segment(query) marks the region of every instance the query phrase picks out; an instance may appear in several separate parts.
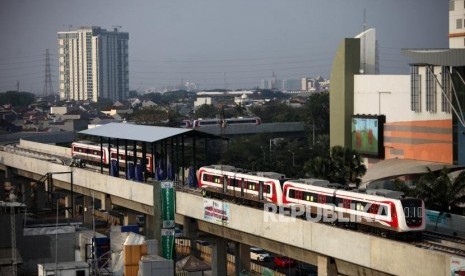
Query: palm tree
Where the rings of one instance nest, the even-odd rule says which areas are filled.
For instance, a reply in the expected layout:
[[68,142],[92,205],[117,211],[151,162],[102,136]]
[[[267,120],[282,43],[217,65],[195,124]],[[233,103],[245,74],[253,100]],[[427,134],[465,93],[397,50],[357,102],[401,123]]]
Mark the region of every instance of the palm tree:
[[331,173],[329,177],[330,181],[343,184],[347,184],[354,183],[358,185],[360,182],[360,177],[366,173],[366,166],[362,162],[362,160],[358,152],[350,148],[339,146],[335,146],[331,148]]
[[366,167],[362,162],[361,158],[357,151],[341,146],[332,146],[330,156],[318,156],[305,164],[305,171],[309,172],[313,177],[326,179],[332,182],[347,185],[351,183],[360,184],[360,177],[366,173]]
[[330,171],[330,164],[329,159],[319,156],[318,156],[313,159],[305,163],[305,171],[306,171],[310,172],[311,176],[316,178],[327,179]]
[[420,177],[419,181],[416,188],[417,194],[418,197],[423,199],[427,208],[438,211],[441,213],[448,212],[459,207],[459,205],[465,203],[465,170],[461,171],[455,178],[451,179],[448,168],[444,167],[438,174],[433,172],[428,168],[428,173]]

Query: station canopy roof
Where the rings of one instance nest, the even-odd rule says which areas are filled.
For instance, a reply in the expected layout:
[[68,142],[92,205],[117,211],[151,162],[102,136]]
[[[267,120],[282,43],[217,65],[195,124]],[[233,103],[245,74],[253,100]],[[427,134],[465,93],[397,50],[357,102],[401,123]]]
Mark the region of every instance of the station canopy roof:
[[111,123],[78,132],[80,134],[103,137],[114,139],[129,140],[133,141],[150,142],[150,143],[185,134],[191,136],[197,135],[202,137],[219,138],[218,136],[213,135],[191,129],[153,126],[139,125],[127,123]]
[[461,66],[465,66],[465,49],[403,49],[402,51],[405,55],[414,60],[415,63],[424,64],[438,65],[445,66],[455,66],[459,67]]
[[371,167],[367,169],[367,173],[362,177],[361,187],[365,187],[372,182],[379,180],[396,178],[400,176],[424,174],[428,172],[428,168],[432,171],[437,171],[441,170],[445,167],[449,169],[450,171],[462,169],[464,168],[464,166],[456,165],[452,165],[444,163],[432,162],[418,160],[404,159],[399,159],[395,158],[381,161],[375,164]]

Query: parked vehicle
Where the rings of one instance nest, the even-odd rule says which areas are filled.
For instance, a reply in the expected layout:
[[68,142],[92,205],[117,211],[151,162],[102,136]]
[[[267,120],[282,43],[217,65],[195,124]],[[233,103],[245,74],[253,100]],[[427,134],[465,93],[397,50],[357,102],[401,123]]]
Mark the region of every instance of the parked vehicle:
[[318,274],[318,272],[317,267],[303,262],[297,262],[297,264],[295,270],[295,275],[300,276],[317,276]]
[[250,257],[252,260],[261,261],[268,261],[270,260],[270,256],[269,253],[264,250],[260,248],[255,247],[251,247],[250,250]]
[[274,263],[276,267],[290,267],[295,265],[295,260],[285,256],[275,256],[274,259]]

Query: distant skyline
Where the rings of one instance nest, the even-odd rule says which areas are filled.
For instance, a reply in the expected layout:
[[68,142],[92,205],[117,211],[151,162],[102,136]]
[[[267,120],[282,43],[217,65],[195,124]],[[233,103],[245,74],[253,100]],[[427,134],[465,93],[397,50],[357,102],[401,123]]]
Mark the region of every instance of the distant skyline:
[[99,26],[108,30],[118,26],[120,30],[129,33],[129,71],[130,90],[142,90],[167,86],[177,86],[183,81],[195,82],[201,89],[225,88],[230,89],[258,87],[261,79],[271,79],[273,71],[278,79],[295,79],[320,75],[329,79],[334,55],[339,44],[345,37],[353,37],[363,31],[363,12],[365,8],[367,28],[375,28],[379,45],[380,74],[408,74],[408,59],[401,55],[401,48],[448,48],[448,1],[432,0],[238,0],[231,1],[221,0],[172,0],[168,1],[152,0],[125,1],[121,0],[2,0],[0,4],[0,31],[2,38],[0,45],[0,92],[15,90],[18,80],[21,90],[42,94],[45,77],[45,50],[50,50],[53,90],[58,93],[58,59],[57,32],[85,26]]

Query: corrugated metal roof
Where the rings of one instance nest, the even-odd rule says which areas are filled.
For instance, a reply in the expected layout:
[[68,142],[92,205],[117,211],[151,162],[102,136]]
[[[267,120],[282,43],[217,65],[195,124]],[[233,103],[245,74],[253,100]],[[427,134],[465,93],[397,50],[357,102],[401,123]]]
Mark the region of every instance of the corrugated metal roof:
[[415,63],[446,66],[465,66],[465,49],[403,49],[402,51],[406,56],[411,58]]
[[95,136],[106,137],[115,139],[130,140],[135,141],[150,142],[154,142],[193,131],[192,129],[176,128],[153,126],[137,125],[128,123],[110,123],[95,128],[89,129],[79,132],[79,134],[83,134]]

